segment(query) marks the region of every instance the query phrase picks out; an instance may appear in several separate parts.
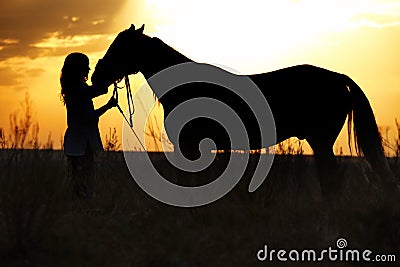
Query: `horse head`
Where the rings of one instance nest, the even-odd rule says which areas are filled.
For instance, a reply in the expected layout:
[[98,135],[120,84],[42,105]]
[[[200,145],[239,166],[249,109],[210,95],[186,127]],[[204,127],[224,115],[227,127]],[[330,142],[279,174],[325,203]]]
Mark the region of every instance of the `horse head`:
[[138,29],[132,24],[130,28],[119,33],[110,46],[103,58],[98,61],[91,79],[93,84],[106,81],[109,84],[121,79],[125,76],[130,74],[134,74],[140,71],[140,66],[143,61],[143,54],[140,52],[145,45],[143,41],[147,36],[143,34],[144,24]]

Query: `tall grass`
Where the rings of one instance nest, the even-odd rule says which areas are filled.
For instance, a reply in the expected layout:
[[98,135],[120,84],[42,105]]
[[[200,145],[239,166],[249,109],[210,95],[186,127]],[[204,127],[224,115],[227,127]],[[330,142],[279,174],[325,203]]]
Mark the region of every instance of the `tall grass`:
[[11,131],[7,139],[4,129],[0,129],[0,213],[3,223],[2,227],[10,249],[7,251],[18,255],[26,253],[37,245],[51,225],[64,211],[63,203],[65,196],[66,184],[66,176],[63,156],[61,152],[52,153],[53,142],[50,134],[46,143],[42,146],[39,141],[39,124],[35,121],[33,107],[29,94],[26,94],[25,99],[21,104],[20,109],[10,114],[10,127]]
[[[340,225],[337,235],[328,235],[322,230],[325,225],[321,219],[327,211],[322,204],[322,198],[313,156],[302,155],[302,144],[294,141],[280,147],[291,146],[290,150],[278,155],[266,180],[255,193],[249,194],[247,189],[259,155],[251,155],[248,168],[237,186],[223,198],[209,205],[191,209],[176,208],[158,202],[143,192],[133,180],[126,166],[122,152],[115,152],[119,147],[118,135],[111,128],[106,140],[106,152],[97,157],[96,196],[94,200],[77,202],[65,197],[68,186],[66,163],[62,151],[51,151],[51,135],[47,145],[36,145],[34,121],[19,117],[30,112],[21,112],[13,121],[18,130],[8,137],[0,130],[0,193],[0,266],[193,266],[260,266],[254,255],[265,243],[274,248],[324,248],[335,245],[336,238],[345,237],[351,246],[379,250],[379,252],[395,253],[400,245],[400,212],[384,213],[376,204],[380,198],[374,175],[364,160],[351,157],[338,157],[339,172],[344,178],[344,189],[337,196],[343,204],[335,215]],[[188,175],[172,169],[162,154],[153,153],[153,163],[168,177],[180,175],[176,180],[184,181],[188,179]],[[216,164],[201,176],[194,174],[194,178],[207,181],[221,173],[226,155],[218,155]],[[392,159],[390,166],[400,180],[400,163]],[[140,164],[142,153],[136,153],[136,164]],[[21,145],[35,149],[15,149]],[[272,263],[268,266],[282,266]],[[306,266],[320,266],[311,263]]]
[[[248,193],[247,189],[258,155],[251,155],[250,166],[234,190],[218,201],[207,206],[189,209],[171,207],[154,200],[140,189],[133,180],[125,164],[122,152],[106,152],[97,159],[97,173],[96,196],[94,200],[75,202],[64,198],[65,188],[65,162],[61,151],[19,150],[10,158],[11,149],[1,152],[1,196],[0,207],[3,224],[0,228],[0,244],[6,242],[10,250],[21,255],[38,266],[236,266],[258,266],[253,254],[265,243],[271,246],[284,248],[321,247],[334,244],[336,236],[326,236],[321,227],[324,209],[313,157],[309,156],[278,155],[266,180],[255,193]],[[381,213],[375,204],[379,198],[379,191],[374,189],[373,175],[364,161],[356,158],[342,157],[339,162],[340,173],[344,176],[344,190],[337,197],[345,201],[336,215],[340,224],[340,236],[348,239],[351,244],[382,249],[386,252],[391,252],[399,246],[400,233],[396,231],[400,215]],[[179,180],[187,179],[186,175],[171,170],[162,155],[158,154],[153,157],[153,163],[161,169],[165,175],[182,175]],[[217,155],[218,163],[206,174],[211,177],[218,175],[225,155]],[[141,164],[142,153],[138,152],[136,158],[137,164]],[[203,180],[209,177],[196,177]]]
[[116,128],[113,128],[113,131],[110,127],[109,129],[109,133],[107,134],[106,135],[104,147],[105,151],[117,151],[119,150],[121,145],[117,134]]
[[11,253],[24,254],[39,244],[43,237],[54,222],[65,211],[63,202],[65,198],[66,182],[62,156],[58,153],[35,150],[1,150],[0,173],[0,210],[4,219],[4,227]]

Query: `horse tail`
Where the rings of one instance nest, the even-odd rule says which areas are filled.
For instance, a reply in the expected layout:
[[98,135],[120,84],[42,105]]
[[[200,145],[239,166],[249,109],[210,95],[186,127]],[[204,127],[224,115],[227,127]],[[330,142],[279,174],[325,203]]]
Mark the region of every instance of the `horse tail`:
[[382,144],[382,139],[380,134],[378,128],[373,111],[369,102],[362,90],[353,80],[346,76],[346,84],[350,93],[352,106],[352,110],[350,111],[348,120],[349,144],[350,146],[351,132],[351,128],[352,120],[354,125],[353,136],[357,154],[361,156],[363,155],[369,163],[373,169],[380,177],[384,186],[388,186],[393,188],[394,185],[398,185],[390,169]]

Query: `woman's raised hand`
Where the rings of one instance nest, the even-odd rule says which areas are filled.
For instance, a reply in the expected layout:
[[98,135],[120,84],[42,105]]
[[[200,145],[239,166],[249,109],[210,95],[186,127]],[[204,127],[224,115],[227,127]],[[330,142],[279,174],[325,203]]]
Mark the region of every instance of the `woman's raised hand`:
[[118,104],[118,100],[112,96],[108,102],[107,105],[109,108],[116,107]]

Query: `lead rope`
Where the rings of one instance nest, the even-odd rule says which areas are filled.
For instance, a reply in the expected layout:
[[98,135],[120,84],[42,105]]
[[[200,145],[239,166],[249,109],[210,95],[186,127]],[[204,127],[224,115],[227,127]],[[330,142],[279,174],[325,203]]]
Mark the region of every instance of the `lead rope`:
[[127,123],[128,123],[129,127],[133,133],[140,144],[144,151],[146,151],[146,149],[142,142],[140,140],[137,134],[133,128],[133,115],[135,111],[134,104],[129,81],[129,77],[125,75],[124,80],[125,78],[125,85],[127,93],[127,97],[129,116],[129,121],[128,119],[121,108],[118,103],[118,89],[122,89],[124,87],[119,87],[118,85],[118,81],[114,82],[114,87],[113,96],[117,101],[116,107],[117,107],[119,111],[122,115]]

